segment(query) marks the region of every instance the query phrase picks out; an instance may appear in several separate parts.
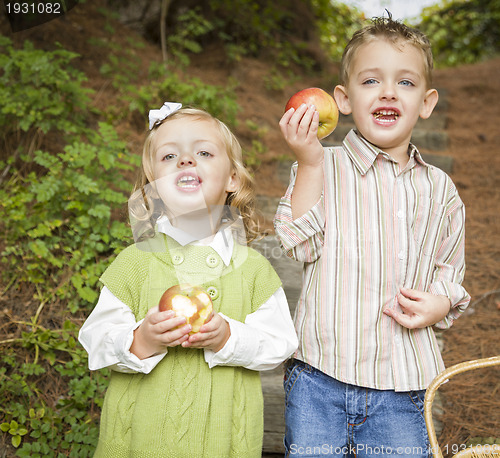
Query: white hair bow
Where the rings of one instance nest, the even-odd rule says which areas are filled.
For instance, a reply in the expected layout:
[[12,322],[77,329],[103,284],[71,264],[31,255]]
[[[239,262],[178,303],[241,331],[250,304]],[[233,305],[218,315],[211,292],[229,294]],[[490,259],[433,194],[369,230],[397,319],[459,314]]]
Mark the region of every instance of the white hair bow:
[[164,120],[165,118],[179,110],[183,105],[180,103],[165,102],[160,109],[152,110],[149,111],[149,129],[151,130],[157,122]]

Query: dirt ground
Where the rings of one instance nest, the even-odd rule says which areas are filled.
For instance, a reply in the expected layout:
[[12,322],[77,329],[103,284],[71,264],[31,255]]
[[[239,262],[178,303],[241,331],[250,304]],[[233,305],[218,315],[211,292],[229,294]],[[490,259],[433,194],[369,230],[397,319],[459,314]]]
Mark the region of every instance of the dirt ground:
[[[454,158],[452,177],[467,208],[466,245],[467,272],[464,285],[474,297],[469,312],[444,334],[444,356],[447,366],[463,361],[500,354],[498,326],[500,317],[500,152],[500,57],[482,63],[435,71],[435,86],[446,92],[449,121],[446,129],[450,139],[449,150],[441,152]],[[259,126],[258,135],[267,150],[260,156],[261,164],[255,171],[259,193],[270,196],[280,196],[285,189],[275,176],[276,161],[291,156],[279,132],[278,123],[288,97],[303,87],[320,86],[327,90],[332,90],[336,77],[336,67],[324,68],[319,77],[297,75],[295,80],[280,90],[266,89],[262,83],[269,70],[269,62],[245,58],[228,66],[219,49],[208,49],[204,54],[193,56],[189,73],[208,83],[226,86],[232,78],[238,81],[236,93],[241,109],[236,133],[245,146],[249,146],[257,133],[245,122],[249,120]],[[464,444],[469,438],[484,437],[500,437],[500,370],[483,370],[470,376],[459,376],[443,387],[444,411],[442,418],[444,426],[439,442],[451,451],[451,444]],[[99,107],[117,103],[117,92],[98,70],[107,57],[102,49],[88,46],[89,37],[100,37],[113,42],[118,50],[130,47],[129,37],[134,38],[134,34],[118,23],[113,23],[114,33],[110,36],[101,17],[97,14],[94,6],[88,4],[79,11],[75,8],[65,19],[57,24],[47,24],[26,32],[18,33],[14,38],[18,43],[27,38],[44,48],[55,39],[82,55],[75,61],[89,76],[89,85],[96,91],[94,103]],[[117,127],[126,139],[131,151],[139,152],[144,136],[143,121],[132,117]],[[144,72],[151,60],[161,61],[161,52],[158,47],[149,44],[139,52],[143,65],[138,67],[138,72]],[[9,36],[7,24],[0,21],[3,33]]]

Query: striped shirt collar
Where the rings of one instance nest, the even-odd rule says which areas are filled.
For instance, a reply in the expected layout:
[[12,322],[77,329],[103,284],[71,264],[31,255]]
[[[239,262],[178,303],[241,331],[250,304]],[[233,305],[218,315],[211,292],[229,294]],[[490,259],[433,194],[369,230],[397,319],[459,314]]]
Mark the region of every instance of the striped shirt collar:
[[[369,142],[365,139],[356,131],[353,128],[347,135],[343,141],[343,145],[349,156],[361,175],[366,175],[367,171],[372,167],[378,155],[382,155],[392,162],[397,162],[392,157],[379,148]],[[429,166],[423,159],[416,146],[411,143],[409,145],[408,154],[410,159],[407,168],[410,168],[414,166],[412,159],[424,166],[428,167]]]

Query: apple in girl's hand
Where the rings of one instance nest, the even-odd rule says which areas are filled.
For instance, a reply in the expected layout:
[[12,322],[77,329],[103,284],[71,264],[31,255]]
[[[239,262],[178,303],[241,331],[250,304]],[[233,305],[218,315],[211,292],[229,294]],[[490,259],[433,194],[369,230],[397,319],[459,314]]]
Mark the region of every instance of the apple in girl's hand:
[[339,114],[336,103],[333,97],[321,88],[314,87],[301,90],[293,95],[286,104],[285,112],[292,108],[297,109],[304,103],[307,105],[314,105],[319,114],[319,125],[317,137],[320,139],[324,138],[332,133],[337,126]]
[[179,284],[171,287],[164,292],[159,302],[159,307],[160,311],[173,310],[176,316],[185,316],[187,323],[193,326],[190,335],[198,332],[201,327],[209,318],[212,312],[213,308],[211,299],[207,292],[201,287],[188,284]]

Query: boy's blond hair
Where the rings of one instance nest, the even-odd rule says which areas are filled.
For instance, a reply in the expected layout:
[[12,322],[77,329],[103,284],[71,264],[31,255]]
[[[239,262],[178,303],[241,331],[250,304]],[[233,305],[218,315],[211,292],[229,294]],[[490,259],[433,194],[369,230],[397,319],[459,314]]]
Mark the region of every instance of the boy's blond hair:
[[202,120],[211,122],[218,133],[224,146],[232,168],[239,181],[239,186],[236,191],[228,194],[225,205],[237,209],[243,220],[248,243],[260,236],[259,219],[255,207],[255,181],[246,168],[243,162],[242,148],[236,137],[224,123],[207,112],[200,109],[187,107],[179,110],[156,124],[149,133],[144,143],[140,173],[129,202],[129,209],[135,224],[141,225],[137,230],[142,238],[154,235],[154,227],[158,218],[164,214],[165,207],[155,192],[151,193],[150,189],[155,187],[146,186],[158,178],[154,176],[153,159],[155,152],[153,145],[153,141],[159,126],[172,120],[189,117],[194,120]]
[[409,44],[414,46],[422,52],[424,59],[424,69],[427,88],[430,88],[432,84],[432,79],[433,59],[430,41],[422,32],[393,19],[390,13],[388,18],[381,17],[373,19],[371,24],[355,32],[350,41],[344,50],[341,62],[340,75],[340,84],[347,87],[349,82],[350,70],[355,55],[359,47],[370,42],[375,39],[385,39],[395,46]]

